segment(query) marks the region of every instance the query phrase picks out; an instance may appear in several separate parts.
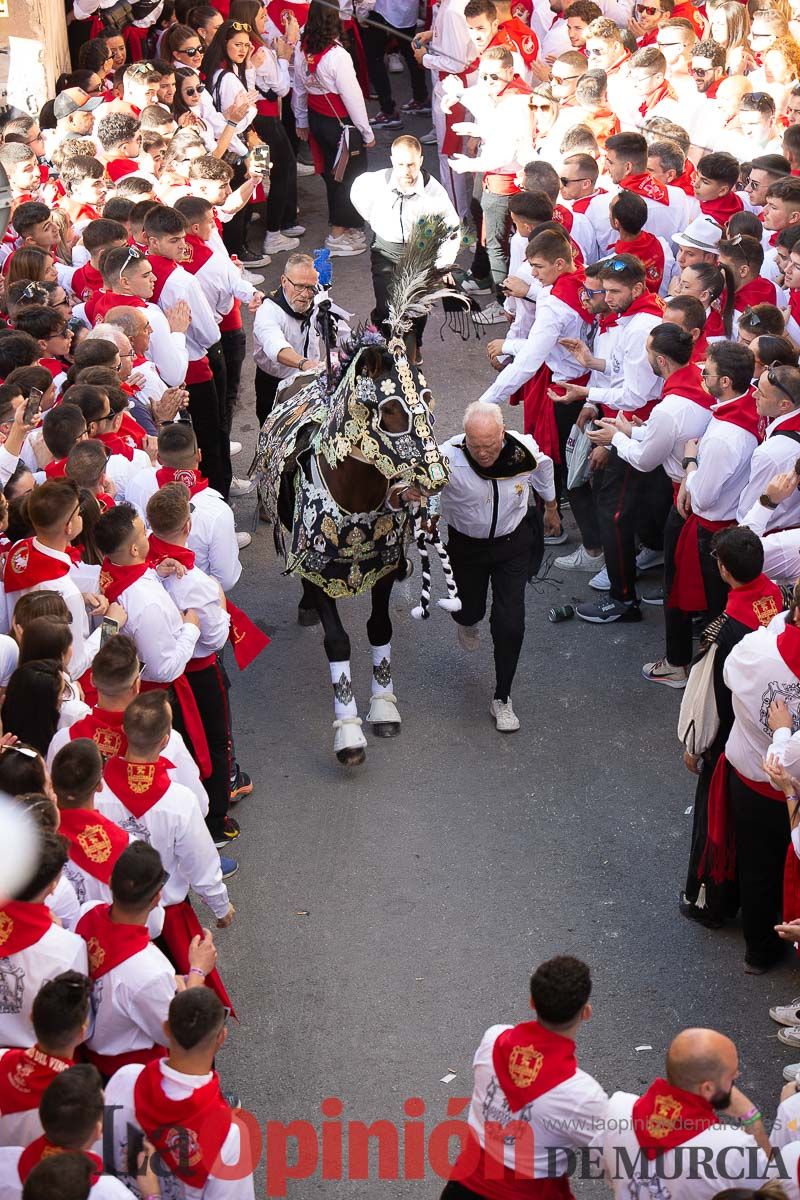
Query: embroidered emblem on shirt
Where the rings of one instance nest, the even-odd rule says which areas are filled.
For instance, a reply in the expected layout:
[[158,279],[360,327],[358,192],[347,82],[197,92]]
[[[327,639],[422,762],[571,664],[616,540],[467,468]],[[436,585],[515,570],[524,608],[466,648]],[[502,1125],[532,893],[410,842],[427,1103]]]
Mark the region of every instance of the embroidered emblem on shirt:
[[15,573],[23,573],[27,567],[29,558],[29,552],[30,548],[28,544],[25,544],[11,555],[10,566],[11,570]]
[[96,971],[102,964],[106,956],[104,951],[96,937],[91,937],[87,942],[87,950],[90,968],[92,972]]
[[534,1084],[543,1064],[544,1056],[532,1045],[525,1046],[515,1046],[510,1055],[508,1065],[509,1074],[513,1082],[517,1087],[524,1088]]
[[13,932],[14,926],[14,920],[5,912],[0,912],[0,946],[4,945]]
[[107,727],[101,727],[95,731],[93,739],[101,756],[107,759],[118,755],[122,747],[122,736],[120,732],[114,729]]
[[771,597],[764,597],[754,601],[752,606],[754,614],[762,626],[766,627],[774,616],[778,614],[778,609],[774,599]]
[[100,825],[87,826],[77,837],[77,841],[88,859],[95,863],[103,863],[107,861],[112,851],[111,841],[105,829]]
[[146,793],[152,785],[156,768],[154,763],[128,763],[127,768],[127,783],[133,793],[139,795]]
[[663,1139],[669,1136],[677,1126],[683,1107],[681,1103],[671,1096],[655,1096],[654,1111],[648,1119],[646,1125],[646,1129],[649,1135],[656,1139]]

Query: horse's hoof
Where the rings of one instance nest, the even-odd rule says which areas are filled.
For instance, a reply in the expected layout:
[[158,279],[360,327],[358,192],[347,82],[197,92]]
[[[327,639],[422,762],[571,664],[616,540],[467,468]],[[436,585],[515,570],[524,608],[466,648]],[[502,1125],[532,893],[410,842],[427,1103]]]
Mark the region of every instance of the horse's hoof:
[[370,723],[371,731],[375,737],[384,738],[390,738],[398,736],[401,731],[401,722],[380,722],[378,723]]
[[336,752],[336,757],[340,764],[349,767],[354,767],[363,764],[366,756],[364,748],[358,747],[348,747],[340,750]]
[[312,627],[320,623],[319,613],[314,609],[305,608],[299,605],[297,616],[297,623],[302,627]]

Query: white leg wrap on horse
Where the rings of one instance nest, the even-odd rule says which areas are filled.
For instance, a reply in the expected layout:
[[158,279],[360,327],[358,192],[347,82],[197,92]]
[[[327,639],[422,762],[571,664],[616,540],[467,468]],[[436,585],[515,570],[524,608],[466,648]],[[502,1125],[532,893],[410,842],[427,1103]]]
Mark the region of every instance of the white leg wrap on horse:
[[393,691],[391,672],[391,642],[383,646],[371,646],[372,664],[372,671],[371,694],[376,695]]
[[349,661],[329,662],[334,694],[334,708],[337,721],[352,718],[357,718],[357,708],[353,694]]

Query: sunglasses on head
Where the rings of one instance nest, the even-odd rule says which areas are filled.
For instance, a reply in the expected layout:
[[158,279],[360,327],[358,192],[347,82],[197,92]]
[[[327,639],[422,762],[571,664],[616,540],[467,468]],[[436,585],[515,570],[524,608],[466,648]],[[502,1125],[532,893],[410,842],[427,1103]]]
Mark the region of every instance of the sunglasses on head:
[[238,32],[245,32],[249,34],[251,31],[251,27],[248,23],[244,23],[236,21],[233,21],[231,25],[232,29]]
[[124,274],[129,265],[138,261],[144,257],[143,254],[134,246],[129,247],[127,256],[120,270],[120,275]]
[[769,384],[781,392],[791,403],[793,407],[797,405],[797,397],[791,393],[787,387],[781,383],[777,376],[777,368],[784,365],[775,360],[768,368],[766,373]]
[[740,321],[745,322],[755,328],[759,327],[762,323],[761,318],[753,309],[752,307],[747,307],[743,312]]

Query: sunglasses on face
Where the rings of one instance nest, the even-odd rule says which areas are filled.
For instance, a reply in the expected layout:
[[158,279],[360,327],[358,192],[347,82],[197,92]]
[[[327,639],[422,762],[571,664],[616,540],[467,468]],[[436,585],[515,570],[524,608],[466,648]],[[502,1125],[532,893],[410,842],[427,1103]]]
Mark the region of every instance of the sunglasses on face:
[[683,45],[683,42],[675,42],[657,41],[657,45],[660,49],[678,47]]
[[593,289],[583,286],[581,290],[583,295],[590,298],[596,296],[604,295],[604,289],[601,288],[597,289]]
[[529,101],[529,109],[532,111],[543,112],[551,110],[551,105],[547,102],[537,104]]
[[557,76],[553,74],[550,81],[554,84],[562,84],[582,78],[582,75]]
[[559,178],[562,187],[566,187],[574,183],[585,181],[587,181],[589,177],[578,177],[572,180],[561,176]]
[[200,55],[202,52],[200,46],[195,47],[189,47],[181,48],[178,52],[186,55],[192,57]]
[[647,5],[639,3],[635,6],[639,13],[654,16],[660,12],[660,8],[655,6]]
[[690,69],[691,74],[702,78],[713,73],[716,68],[702,68],[692,65]]
[[194,88],[184,88],[184,97],[191,97],[200,96],[202,92],[202,85]]
[[485,73],[481,72],[479,76],[480,80],[485,82],[488,81],[496,82],[501,80],[504,78],[502,76],[496,73]]

